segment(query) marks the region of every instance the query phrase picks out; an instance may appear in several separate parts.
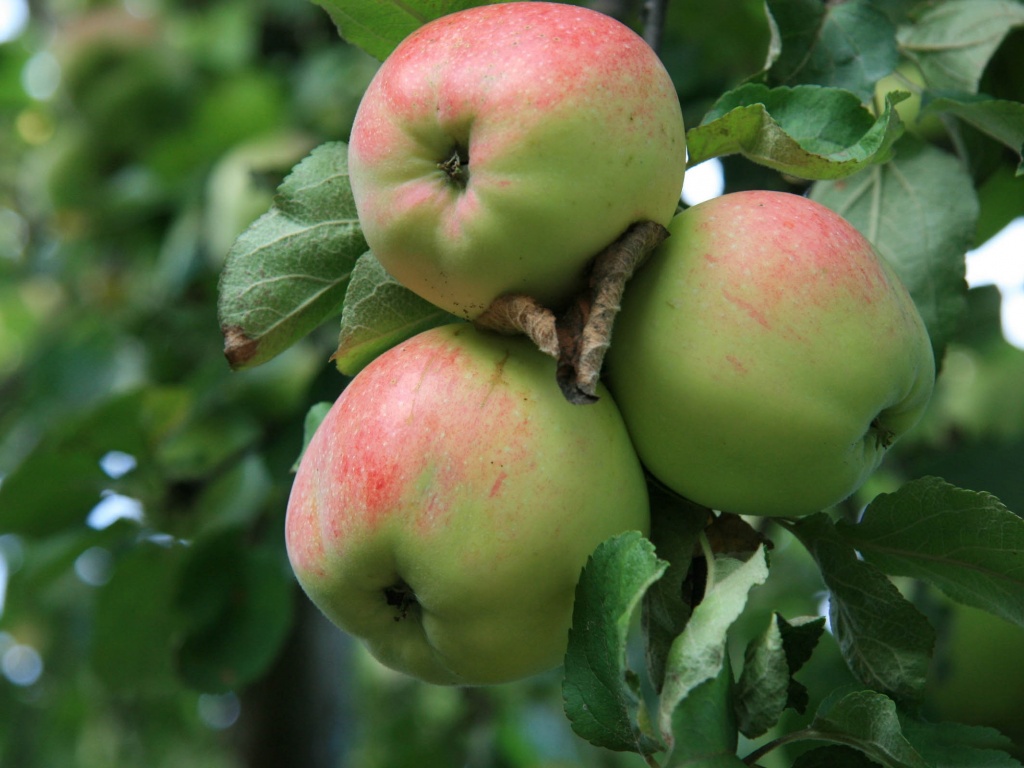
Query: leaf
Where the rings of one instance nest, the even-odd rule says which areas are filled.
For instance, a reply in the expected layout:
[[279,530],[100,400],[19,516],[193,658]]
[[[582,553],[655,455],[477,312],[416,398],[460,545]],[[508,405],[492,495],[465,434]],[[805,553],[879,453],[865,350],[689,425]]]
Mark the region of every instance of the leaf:
[[[711,580],[702,601],[695,607],[683,633],[673,642],[667,658],[665,678],[659,703],[658,728],[670,748],[674,741],[673,712],[701,683],[717,678],[727,660],[727,631],[739,617],[745,607],[750,589],[768,579],[767,550],[762,546],[749,560],[734,567],[725,578]],[[721,566],[716,561],[715,570]]]
[[313,0],[328,12],[343,38],[348,42],[359,47],[382,62],[402,40],[420,26],[433,19],[471,7],[488,4],[488,0]]
[[855,747],[876,762],[888,768],[929,768],[928,764],[903,735],[895,703],[888,697],[875,691],[855,691],[845,695],[833,704],[830,700],[824,703],[808,728],[814,737],[833,741]]
[[863,684],[904,700],[915,701],[921,697],[936,634],[928,621],[877,568],[859,559],[853,547],[840,537],[827,515],[818,513],[788,527],[802,542],[819,566],[826,586],[830,592],[830,610],[831,628],[849,668]]
[[930,89],[976,93],[985,67],[1004,39],[1014,27],[1024,25],[1024,5],[1014,0],[947,0],[947,2],[928,5],[913,24],[900,29],[897,38],[901,50],[918,64]]
[[881,115],[876,118],[862,106],[859,97],[847,91],[811,85],[770,88],[760,84],[746,84],[723,95],[705,116],[702,123],[686,133],[691,167],[710,158],[739,153],[752,161],[787,174],[807,179],[835,179],[850,175],[870,165],[890,159],[892,146],[903,131],[902,124],[892,108],[895,101],[888,96]]
[[1014,749],[1013,741],[992,728],[946,722],[934,723],[916,719],[901,713],[900,717],[902,730],[906,737],[932,768],[1020,768],[1021,763],[1005,752]]
[[388,273],[370,251],[357,260],[345,296],[338,346],[332,358],[340,372],[352,377],[378,355],[402,341],[430,328],[459,321],[457,317],[435,306],[403,286]]
[[[664,678],[666,660],[672,643],[685,627],[694,605],[701,595],[683,594],[699,534],[706,525],[710,511],[663,488],[655,482],[650,482],[649,491],[652,523],[650,536],[659,557],[669,563],[664,575],[646,591],[642,605],[642,625],[644,631],[648,673],[657,691],[661,690]],[[703,580],[699,586],[703,592]]]
[[894,269],[911,294],[928,330],[938,360],[966,311],[965,255],[971,244],[979,211],[977,196],[970,176],[957,159],[941,150],[906,136],[897,146],[897,157],[883,166],[875,167],[842,181],[815,183],[810,192],[811,198],[831,208],[848,220],[867,238]]
[[733,680],[730,665],[727,658],[717,676],[697,686],[675,709],[672,714],[673,748],[664,763],[668,766],[698,766],[702,768],[746,768],[745,764],[736,754],[738,739],[735,712],[732,698]]
[[219,318],[225,341],[225,354],[233,368],[253,367],[276,356],[341,309],[348,280],[357,258],[366,250],[348,180],[346,145],[337,141],[319,146],[293,170],[280,186],[272,209],[254,222],[236,241],[228,255],[219,284]]
[[145,540],[127,551],[118,559],[108,583],[99,588],[96,600],[90,664],[104,683],[115,690],[129,692],[165,692],[174,686],[173,644],[181,625],[173,607],[174,589],[185,551],[181,545],[163,546]]
[[577,587],[562,687],[565,712],[575,733],[597,746],[615,750],[650,754],[661,749],[660,742],[640,728],[643,704],[639,694],[639,679],[626,663],[627,638],[634,609],[647,589],[665,572],[669,564],[655,557],[653,545],[638,532],[627,532],[604,542],[597,547],[584,569]]
[[792,677],[808,660],[824,629],[824,619],[820,617],[805,617],[790,623],[778,614],[773,614],[766,629],[749,643],[745,653],[744,667],[737,685],[736,700],[739,729],[746,737],[755,738],[765,733],[777,723],[785,708],[790,707],[801,713],[806,709],[809,699],[806,688]]
[[777,28],[782,50],[770,69],[769,76],[773,82],[786,85],[816,84],[845,89],[854,93],[863,101],[871,100],[876,82],[894,69],[899,56],[896,44],[896,29],[885,13],[868,0],[857,0],[836,4],[823,4],[818,0],[767,0],[766,4]]
[[864,753],[851,747],[836,745],[819,747],[802,754],[794,761],[792,768],[878,768],[878,763],[872,760]]
[[196,689],[208,692],[224,692],[244,686],[260,677],[277,655],[291,626],[293,582],[275,550],[247,545],[237,531],[229,531],[196,544],[190,549],[177,585],[176,606],[186,621],[186,628],[177,652],[177,669],[183,680]]
[[320,424],[326,417],[333,404],[329,401],[315,403],[308,410],[304,420],[303,442],[301,450],[292,467],[292,472],[296,471],[308,445]]
[[907,483],[894,493],[880,495],[869,504],[859,524],[839,523],[837,530],[867,561],[888,574],[913,577],[933,584],[954,600],[986,611],[1024,627],[1024,520],[1008,510],[993,495],[958,488],[938,478],[929,477]]
[[117,395],[69,422],[57,425],[0,484],[0,531],[31,536],[49,536],[66,528],[84,525],[87,515],[100,499],[101,492],[116,484],[102,469],[100,461],[107,452],[116,450],[134,456],[140,464],[140,471],[150,467],[147,458],[185,408],[186,396],[182,390],[151,388]]
[[949,97],[944,96],[929,101],[922,113],[943,112],[952,114],[1005,145],[1015,152],[1020,159],[1016,171],[1016,177],[1024,176],[1024,104],[1019,102],[981,97],[968,98],[964,97]]

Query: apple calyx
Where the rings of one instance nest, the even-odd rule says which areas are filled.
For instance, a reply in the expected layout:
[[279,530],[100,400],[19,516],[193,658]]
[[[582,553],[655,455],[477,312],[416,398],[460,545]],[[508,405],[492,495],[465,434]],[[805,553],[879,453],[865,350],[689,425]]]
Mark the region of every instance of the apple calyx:
[[396,615],[393,617],[395,622],[401,621],[407,618],[409,611],[419,605],[414,592],[410,586],[403,580],[399,579],[395,584],[383,589],[385,601],[388,605],[397,609]]
[[437,167],[446,174],[450,182],[461,189],[465,189],[469,180],[469,158],[468,151],[460,145],[456,144],[452,149],[449,157],[445,160],[438,162]]
[[893,430],[883,427],[880,420],[882,416],[877,416],[871,423],[868,431],[874,435],[876,448],[887,449],[895,442],[896,434]]
[[596,392],[605,354],[610,344],[615,317],[618,313],[626,284],[652,253],[670,234],[665,227],[653,221],[639,221],[631,225],[612,243],[593,258],[588,267],[587,284],[561,313],[557,314],[533,298],[522,294],[499,296],[473,323],[479,327],[508,335],[526,335],[541,351],[557,360],[556,380],[567,401],[577,405],[595,403],[598,399]]

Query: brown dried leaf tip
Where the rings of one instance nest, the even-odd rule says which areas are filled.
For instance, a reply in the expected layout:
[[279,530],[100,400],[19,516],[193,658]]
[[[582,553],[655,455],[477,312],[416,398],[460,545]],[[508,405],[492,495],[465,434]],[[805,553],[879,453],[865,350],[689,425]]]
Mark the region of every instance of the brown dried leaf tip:
[[222,326],[222,333],[225,341],[224,348],[224,354],[230,366],[234,369],[242,368],[257,356],[259,348],[259,341],[248,336],[239,325]]

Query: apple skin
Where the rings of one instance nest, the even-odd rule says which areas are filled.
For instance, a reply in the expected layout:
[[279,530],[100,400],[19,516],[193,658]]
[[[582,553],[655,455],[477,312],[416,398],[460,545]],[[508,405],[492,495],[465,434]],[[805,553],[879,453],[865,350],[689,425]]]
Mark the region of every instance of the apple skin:
[[879,465],[889,444],[916,424],[931,396],[935,375],[933,352],[925,326],[906,288],[863,236],[839,215],[805,197],[783,192],[751,191],[727,194],[684,211],[671,222],[670,236],[628,285],[607,358],[607,378],[642,461],[656,478],[683,496],[714,509],[756,516],[801,516],[830,506],[851,495]]
[[[581,285],[586,263],[636,221],[651,220],[667,226],[677,208],[685,170],[685,135],[681,109],[672,80],[651,48],[629,28],[606,15],[575,6],[540,2],[511,2],[473,8],[434,20],[406,38],[381,66],[362,99],[351,132],[348,158],[351,184],[365,239],[380,262],[397,280],[427,300],[461,317],[475,318],[501,294],[524,293],[553,308],[565,303]],[[455,177],[439,167],[459,152],[463,159]]]
[[628,530],[649,531],[649,511],[645,478],[617,408],[607,391],[597,405],[582,407],[567,404],[555,382],[555,363],[522,338],[497,336],[461,323],[425,331],[378,357],[351,381],[316,431],[297,469],[287,511],[286,544],[293,570],[306,593],[334,624],[365,641],[371,653],[385,665],[432,683],[473,685],[510,682],[560,665],[566,649],[576,584],[586,559],[602,540]]

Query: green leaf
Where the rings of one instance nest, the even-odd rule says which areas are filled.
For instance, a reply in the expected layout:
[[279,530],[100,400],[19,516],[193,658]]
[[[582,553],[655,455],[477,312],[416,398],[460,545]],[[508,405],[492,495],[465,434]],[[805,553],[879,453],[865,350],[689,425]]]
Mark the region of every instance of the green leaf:
[[715,563],[713,570],[729,570],[724,579],[709,575],[708,587],[701,602],[695,607],[683,633],[673,642],[667,658],[665,679],[659,704],[658,727],[670,748],[674,742],[673,713],[700,684],[718,677],[726,663],[728,630],[739,617],[745,607],[750,589],[768,579],[767,553],[763,545],[750,559],[742,563],[726,558]]
[[968,98],[964,97],[940,97],[929,102],[923,113],[943,112],[954,115],[1005,145],[1015,152],[1020,159],[1016,171],[1016,177],[1024,176],[1024,104],[1019,102],[981,97]]
[[808,660],[824,629],[824,617],[802,617],[791,623],[778,614],[773,614],[766,629],[749,643],[745,653],[745,661],[736,692],[738,721],[741,732],[752,739],[763,734],[777,723],[785,708],[790,707],[801,713],[805,712],[809,699],[806,688],[793,677]]
[[898,144],[896,157],[884,166],[874,167],[843,181],[819,182],[812,187],[811,198],[833,209],[852,223],[893,267],[911,294],[924,320],[938,359],[966,311],[965,254],[971,246],[979,210],[977,197],[970,175],[955,157],[907,136]]
[[698,766],[702,768],[746,768],[745,764],[736,754],[738,736],[733,698],[733,679],[730,665],[727,658],[717,676],[697,686],[675,709],[672,714],[673,747],[664,764],[668,766]]
[[109,581],[99,589],[96,599],[91,657],[92,666],[105,684],[118,691],[145,692],[165,692],[174,686],[176,678],[173,666],[173,644],[180,628],[178,615],[173,609],[173,594],[186,548],[179,545],[164,546],[146,540],[128,550],[118,559]]
[[433,19],[471,7],[488,4],[488,0],[313,0],[328,12],[345,40],[359,47],[382,62],[402,40],[420,26]]
[[830,610],[831,628],[847,664],[856,677],[867,686],[894,695],[897,699],[914,701],[921,697],[935,640],[935,631],[928,621],[877,568],[859,559],[853,547],[840,537],[835,527],[825,514],[818,513],[788,527],[801,541],[817,563],[830,594]]
[[777,28],[782,50],[769,71],[772,82],[789,85],[816,84],[849,90],[865,101],[870,100],[876,82],[893,70],[898,61],[895,27],[883,11],[877,8],[871,0],[857,0],[836,4],[824,4],[816,0],[765,0]]
[[332,358],[340,372],[352,377],[378,355],[402,341],[430,328],[459,321],[460,319],[428,302],[403,286],[388,273],[370,251],[357,260],[345,296],[338,347]]
[[954,600],[986,611],[1024,627],[1024,520],[1008,510],[993,495],[958,488],[938,478],[923,478],[904,485],[894,493],[880,495],[869,504],[859,524],[840,523],[836,530],[869,562],[888,574],[913,577],[933,584]]
[[348,280],[357,258],[366,250],[348,179],[346,145],[337,141],[319,146],[296,167],[280,186],[273,208],[251,225],[236,241],[228,255],[219,283],[219,319],[225,339],[225,354],[233,368],[253,367],[274,357],[341,309]]
[[837,179],[890,159],[892,146],[902,133],[903,127],[891,105],[896,102],[888,97],[882,114],[875,118],[854,94],[844,90],[811,85],[772,88],[751,83],[726,93],[714,104],[701,123],[686,134],[691,166],[713,157],[739,153],[752,161],[787,174],[808,179]]
[[684,594],[693,554],[700,533],[707,523],[710,511],[663,488],[657,483],[653,482],[648,484],[652,520],[650,537],[660,558],[667,561],[669,565],[663,576],[646,591],[642,606],[642,624],[644,631],[648,673],[657,691],[661,690],[664,679],[666,662],[671,644],[684,629],[691,614],[692,606],[699,601],[700,595]]
[[905,736],[932,768],[1021,768],[1021,763],[1005,752],[1014,749],[1014,742],[994,729],[951,722],[932,723],[912,718],[901,712],[900,718],[902,730]]
[[823,704],[808,729],[817,738],[833,741],[855,747],[876,762],[887,768],[929,768],[928,764],[903,735],[895,703],[888,697],[875,691],[855,691],[845,695],[835,703],[829,702]]
[[590,557],[577,587],[562,687],[565,712],[575,733],[597,746],[615,750],[650,754],[661,749],[660,743],[641,728],[640,721],[645,719],[638,678],[626,663],[627,638],[634,610],[646,590],[667,570],[668,564],[655,556],[653,545],[638,532],[628,532],[601,543]]
[[236,531],[230,531],[194,545],[189,552],[177,586],[176,604],[187,625],[177,652],[177,669],[183,680],[195,689],[211,692],[223,692],[243,686],[259,678],[277,655],[291,627],[294,583],[276,550],[247,545]]
[[948,0],[946,2],[927,5],[915,22],[899,30],[898,42],[901,49],[918,64],[930,89],[976,93],[981,77],[990,59],[1013,28],[1024,24],[1024,5],[1014,0]]
[[110,451],[120,451],[134,456],[140,464],[140,472],[149,468],[147,458],[185,408],[185,394],[178,389],[153,389],[133,391],[113,397],[86,413],[66,423],[58,424],[0,484],[0,531],[31,536],[49,536],[69,527],[84,526],[87,515],[100,499],[101,492],[118,484],[101,469],[100,460]]
[[303,455],[317,429],[326,416],[334,403],[328,401],[313,404],[308,410],[304,420],[303,441],[301,450],[292,467],[292,471],[296,471]]

